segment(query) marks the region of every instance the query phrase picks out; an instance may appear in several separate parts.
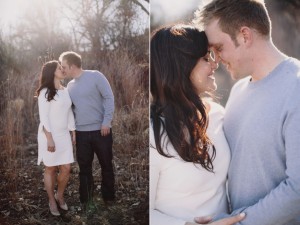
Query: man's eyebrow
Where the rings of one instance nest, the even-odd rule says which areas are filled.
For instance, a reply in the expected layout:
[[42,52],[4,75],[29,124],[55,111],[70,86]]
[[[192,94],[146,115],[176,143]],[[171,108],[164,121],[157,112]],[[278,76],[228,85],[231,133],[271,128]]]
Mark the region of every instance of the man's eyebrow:
[[213,47],[218,46],[218,47],[222,45],[221,43],[211,43],[210,41],[209,46],[209,47]]

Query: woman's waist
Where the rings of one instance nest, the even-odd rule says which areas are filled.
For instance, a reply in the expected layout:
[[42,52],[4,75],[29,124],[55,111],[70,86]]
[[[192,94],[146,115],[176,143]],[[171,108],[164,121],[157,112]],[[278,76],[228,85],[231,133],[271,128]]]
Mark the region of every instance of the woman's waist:
[[228,211],[227,205],[227,200],[225,191],[221,193],[215,193],[212,195],[206,195],[206,193],[197,194],[183,197],[179,196],[171,198],[157,198],[155,202],[155,208],[160,211],[171,216],[179,218],[188,221],[192,222],[195,216],[206,216]]

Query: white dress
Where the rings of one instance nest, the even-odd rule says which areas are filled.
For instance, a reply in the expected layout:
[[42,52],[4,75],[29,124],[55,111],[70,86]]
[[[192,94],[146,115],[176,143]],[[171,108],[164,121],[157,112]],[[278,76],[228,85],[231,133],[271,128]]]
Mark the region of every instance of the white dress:
[[[214,173],[207,171],[199,165],[197,166],[190,162],[183,161],[170,142],[166,145],[162,146],[164,150],[169,152],[175,158],[168,158],[159,154],[155,147],[153,128],[150,129],[150,225],[183,225],[187,222],[193,222],[195,216],[209,216],[228,211],[228,206],[226,192],[226,181],[230,158],[230,151],[222,129],[223,122],[224,108],[215,103],[210,103],[211,107],[209,114],[209,121],[207,133],[209,137],[216,149],[216,157],[213,162],[214,169]],[[163,135],[162,140],[167,139],[166,135]]]
[[[40,122],[38,130],[38,165],[42,162],[47,166],[55,166],[67,164],[74,162],[73,150],[70,132],[71,131],[75,130],[75,125],[74,116],[71,107],[72,103],[67,89],[59,90],[52,101],[48,102],[45,96],[46,90],[47,89],[43,88],[40,93],[38,99]],[[51,132],[55,145],[55,152],[48,152],[47,138],[43,130],[43,126],[49,132]]]

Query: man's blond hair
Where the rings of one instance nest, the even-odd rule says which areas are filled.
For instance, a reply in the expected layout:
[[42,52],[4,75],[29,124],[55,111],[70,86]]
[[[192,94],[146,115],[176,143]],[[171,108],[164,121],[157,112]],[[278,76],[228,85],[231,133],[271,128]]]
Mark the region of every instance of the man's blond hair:
[[229,34],[232,40],[236,42],[236,36],[242,26],[246,26],[250,28],[255,29],[262,37],[270,38],[271,34],[271,22],[267,10],[265,6],[264,1],[260,0],[214,0],[196,12],[195,15],[194,23],[201,25],[205,27],[215,19],[219,20],[219,26],[223,32]]
[[82,64],[81,56],[77,53],[72,51],[66,51],[68,52],[63,52],[59,57],[59,61],[62,62],[64,60],[66,60],[68,65],[70,66],[73,65],[78,66],[76,67],[81,68]]

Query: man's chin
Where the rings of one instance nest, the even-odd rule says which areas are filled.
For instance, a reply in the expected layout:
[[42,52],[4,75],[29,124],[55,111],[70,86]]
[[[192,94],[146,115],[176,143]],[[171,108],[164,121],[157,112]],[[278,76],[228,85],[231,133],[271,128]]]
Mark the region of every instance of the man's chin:
[[239,78],[234,75],[231,74],[232,81],[233,80],[238,80]]
[[238,74],[233,73],[232,71],[228,71],[232,79],[233,80],[237,80],[241,78],[239,77]]

